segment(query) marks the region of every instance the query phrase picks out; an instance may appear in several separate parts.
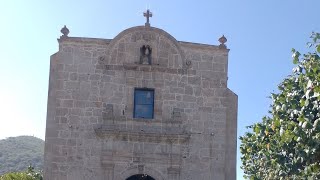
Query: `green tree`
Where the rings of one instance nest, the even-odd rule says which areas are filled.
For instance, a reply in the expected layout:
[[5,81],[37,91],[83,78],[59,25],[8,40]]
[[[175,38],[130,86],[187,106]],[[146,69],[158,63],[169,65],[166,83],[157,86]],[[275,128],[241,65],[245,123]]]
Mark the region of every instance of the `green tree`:
[[29,166],[27,170],[28,171],[20,172],[13,172],[7,173],[1,176],[0,175],[0,180],[43,180],[42,172],[36,172],[32,166]]
[[28,165],[32,165],[36,169],[43,169],[44,144],[43,140],[35,137],[29,136],[19,136],[17,137],[11,137],[4,139],[0,140],[0,175],[4,174],[8,172],[21,172],[25,170]]
[[261,179],[320,179],[320,83],[320,33],[312,33],[312,42],[307,44],[312,49],[309,53],[302,55],[297,51],[293,49],[293,63],[297,66],[293,69],[293,73],[284,79],[282,83],[278,86],[279,92],[270,94],[272,101],[270,115],[263,118],[261,122],[255,124],[248,127],[251,131],[240,137],[241,143],[240,147],[242,164],[241,168],[244,170],[244,177],[252,180]]

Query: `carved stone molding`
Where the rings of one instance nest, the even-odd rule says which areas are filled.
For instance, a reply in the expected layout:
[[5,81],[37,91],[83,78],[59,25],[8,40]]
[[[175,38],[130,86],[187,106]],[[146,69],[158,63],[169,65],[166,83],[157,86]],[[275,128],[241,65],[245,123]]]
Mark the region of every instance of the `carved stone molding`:
[[[111,162],[116,164],[117,163],[122,163],[129,162],[133,163],[129,166],[137,165],[138,168],[139,166],[139,172],[145,172],[145,164],[157,164],[166,165],[170,164],[172,166],[176,167],[180,167],[181,165],[181,154],[171,153],[130,153],[122,154],[117,152],[116,150],[110,151],[105,150],[102,155],[101,158],[102,166],[108,166]],[[176,173],[171,172],[175,175]]]
[[101,125],[94,128],[96,135],[102,138],[108,137],[112,137],[112,138],[124,141],[138,142],[169,143],[180,144],[184,144],[188,142],[190,140],[191,134],[186,132],[180,128],[178,127],[166,127],[161,131],[160,131],[155,128],[150,129],[146,131],[143,129],[129,129],[121,128],[121,126],[118,126],[114,124],[112,125]]
[[130,64],[126,63],[128,64],[118,65],[106,65],[104,66],[104,70],[130,70],[137,71],[156,72],[160,72],[173,74],[177,74],[186,75],[184,74],[192,75],[196,75],[196,70],[180,68],[172,68],[162,67],[158,65],[152,65],[134,64]]

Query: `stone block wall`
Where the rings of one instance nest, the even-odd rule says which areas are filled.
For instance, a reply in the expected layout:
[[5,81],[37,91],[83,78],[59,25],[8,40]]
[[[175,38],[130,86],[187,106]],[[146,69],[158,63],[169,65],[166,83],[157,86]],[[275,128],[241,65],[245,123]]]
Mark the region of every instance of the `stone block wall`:
[[[104,179],[117,180],[123,180],[135,174],[147,174],[158,180],[184,180],[235,179],[236,167],[237,96],[227,88],[228,50],[217,46],[207,45],[176,41],[172,36],[160,29],[139,26],[128,29],[122,32],[112,40],[67,37],[59,39],[59,52],[51,56],[47,122],[45,148],[45,179],[52,180]],[[134,98],[134,88],[151,88],[155,90],[154,119],[139,119],[133,118]],[[152,48],[151,65],[140,64],[140,48],[143,44]]]

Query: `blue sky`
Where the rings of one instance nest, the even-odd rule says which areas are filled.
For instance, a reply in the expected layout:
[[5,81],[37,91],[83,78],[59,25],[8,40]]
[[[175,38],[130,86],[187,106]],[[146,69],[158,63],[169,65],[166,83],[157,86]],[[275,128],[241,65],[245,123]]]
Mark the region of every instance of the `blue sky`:
[[[276,85],[291,72],[292,67],[291,58],[291,48],[295,48],[303,52],[307,51],[306,44],[312,31],[320,32],[319,14],[320,0],[299,1],[295,0],[270,0],[266,1],[246,0],[227,0],[223,1],[209,0],[186,1],[182,0],[171,1],[167,0],[156,1],[152,0],[131,0],[105,1],[93,0],[89,1],[79,0],[61,1],[63,0],[46,1],[1,0],[0,5],[0,122],[0,139],[7,137],[21,135],[33,135],[44,139],[48,80],[50,55],[58,50],[57,38],[61,35],[60,30],[65,24],[70,30],[69,36],[91,37],[111,39],[126,28],[144,24],[145,20],[142,15],[146,7],[150,8],[154,15],[151,19],[151,25],[162,29],[174,36],[177,40],[211,44],[218,44],[218,38],[224,34],[228,40],[227,45],[230,49],[229,60],[229,78],[228,85],[239,97],[238,128],[238,137],[246,131],[244,127],[260,120],[262,116],[266,115],[271,101],[267,97],[272,92],[276,91]],[[242,172],[238,169],[238,179],[242,179]],[[238,157],[238,167],[241,163]]]

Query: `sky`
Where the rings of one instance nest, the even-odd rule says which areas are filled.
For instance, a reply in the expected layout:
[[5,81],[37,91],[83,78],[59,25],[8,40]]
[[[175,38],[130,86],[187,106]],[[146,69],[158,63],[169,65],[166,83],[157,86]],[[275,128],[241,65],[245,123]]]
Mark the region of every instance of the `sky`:
[[[180,41],[184,41],[218,45],[218,38],[225,34],[228,40],[227,45],[230,50],[229,59],[228,86],[239,96],[238,113],[238,137],[248,131],[245,127],[254,123],[259,122],[264,115],[268,115],[268,110],[271,102],[268,98],[271,92],[277,92],[276,88],[283,78],[290,74],[292,69],[291,49],[294,48],[302,52],[308,52],[306,44],[312,31],[320,32],[319,10],[320,0],[270,0],[266,1],[248,0],[227,0],[223,1],[207,0],[188,1],[184,0],[134,0],[119,0],[115,1],[105,0],[71,0],[67,1],[59,0],[52,1],[46,0],[0,0],[0,139],[13,136],[26,135],[32,135],[44,139],[45,127],[50,55],[58,51],[58,45],[57,38],[61,36],[60,29],[66,24],[70,31],[69,36],[113,39],[120,32],[133,26],[144,25],[145,19],[141,14],[148,8],[153,12],[153,16],[150,20],[151,26],[157,27],[164,30]],[[242,179],[243,172],[239,168],[241,163],[238,149],[237,170],[237,180]]]

